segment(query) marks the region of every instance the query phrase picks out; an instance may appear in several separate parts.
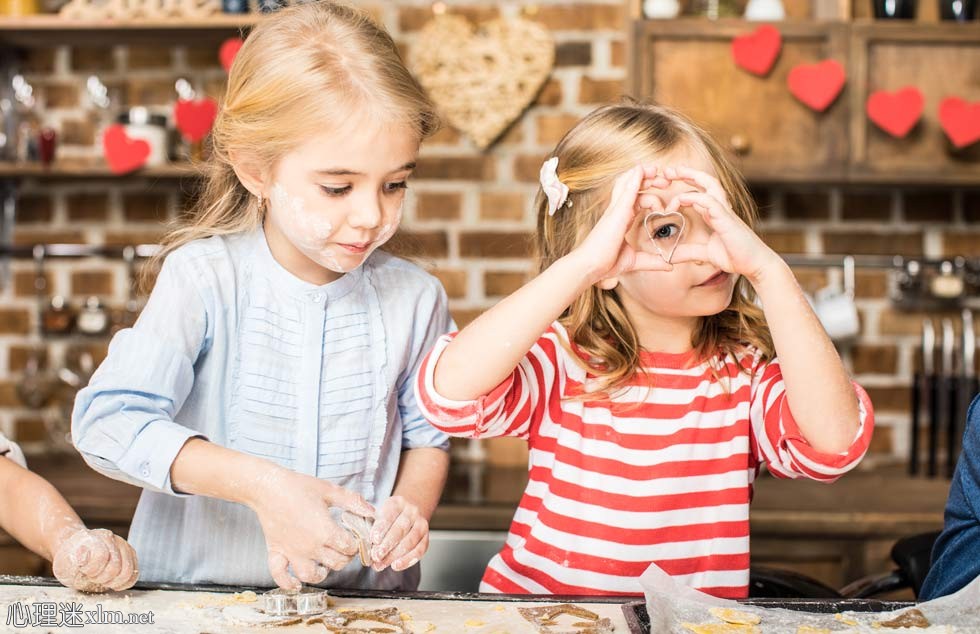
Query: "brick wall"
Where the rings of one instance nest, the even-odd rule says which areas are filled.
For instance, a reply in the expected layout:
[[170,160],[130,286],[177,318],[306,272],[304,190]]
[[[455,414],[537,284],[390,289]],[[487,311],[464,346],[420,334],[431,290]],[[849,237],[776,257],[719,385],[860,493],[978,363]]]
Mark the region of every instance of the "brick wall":
[[[445,129],[425,145],[399,240],[410,243],[424,254],[423,261],[445,284],[457,322],[462,325],[521,284],[530,268],[524,245],[535,225],[530,209],[540,162],[566,129],[597,104],[619,97],[626,77],[627,42],[625,32],[627,3],[619,1],[568,3],[538,2],[536,18],[552,29],[557,43],[556,67],[534,104],[489,151],[481,153],[452,129]],[[765,217],[761,232],[780,253],[837,253],[927,255],[980,255],[980,234],[969,229],[980,216],[980,193],[975,191],[874,189],[854,190],[827,188],[755,189]],[[32,51],[24,63],[24,73],[37,88],[50,120],[61,132],[61,157],[95,156],[96,124],[80,105],[85,78],[94,72],[132,104],[167,106],[173,98],[173,80],[183,76],[210,95],[219,96],[224,76],[212,47],[63,46]],[[177,181],[129,178],[64,182],[24,179],[15,243],[74,242],[117,244],[155,241],[161,224],[185,206],[187,196]],[[867,387],[878,410],[879,429],[872,449],[873,461],[896,459],[906,452],[908,388],[921,315],[900,314],[889,307],[885,271],[858,271],[858,300],[864,327],[860,341],[844,355],[857,378]],[[31,330],[35,322],[32,262],[16,261],[12,283],[3,289],[0,311],[0,424],[29,447],[42,445],[46,435],[43,419],[59,420],[55,403],[41,412],[26,410],[14,389],[23,369]],[[123,263],[97,260],[60,261],[46,266],[52,293],[69,295],[77,307],[87,295],[98,294],[119,306],[125,299],[129,284]],[[369,5],[403,46],[407,48],[430,15],[429,3],[400,1]],[[49,366],[57,369],[67,355],[86,349],[104,356],[106,341],[69,337],[47,342]],[[481,19],[522,9],[516,3],[449,2],[450,10]],[[510,442],[492,443],[491,458],[497,462],[521,462],[522,450]],[[811,292],[828,282],[826,271],[800,270],[801,283]]]

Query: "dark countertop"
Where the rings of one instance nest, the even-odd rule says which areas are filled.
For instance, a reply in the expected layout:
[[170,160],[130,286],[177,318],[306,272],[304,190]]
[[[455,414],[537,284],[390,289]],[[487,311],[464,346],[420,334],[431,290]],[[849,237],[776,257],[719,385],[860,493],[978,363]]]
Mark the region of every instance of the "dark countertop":
[[[764,474],[757,480],[750,521],[753,536],[822,537],[838,536],[842,538],[895,537],[941,528],[949,480],[910,478],[900,469],[890,468],[868,472],[858,471],[848,474],[832,486],[805,480],[780,480]],[[527,478],[526,469],[455,464],[441,503],[431,521],[431,528],[446,530],[507,530]],[[33,470],[52,482],[90,526],[128,526],[140,493],[140,489],[105,477],[88,468],[77,454],[34,456],[29,463]]]

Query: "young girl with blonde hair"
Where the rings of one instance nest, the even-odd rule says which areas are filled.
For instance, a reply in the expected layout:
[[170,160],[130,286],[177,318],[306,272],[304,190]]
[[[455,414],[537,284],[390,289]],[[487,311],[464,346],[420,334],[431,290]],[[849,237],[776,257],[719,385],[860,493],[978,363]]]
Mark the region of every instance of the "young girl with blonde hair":
[[[144,489],[130,532],[146,580],[299,587],[300,582],[383,589],[412,589],[418,585],[418,562],[428,545],[428,520],[438,500],[448,467],[447,438],[423,421],[411,387],[423,352],[452,327],[445,294],[437,280],[412,264],[376,249],[397,230],[406,189],[422,140],[437,127],[433,106],[401,62],[392,38],[366,14],[341,2],[314,2],[286,9],[256,25],[235,59],[213,134],[213,146],[205,187],[196,209],[167,239],[162,268],[139,322],[113,337],[107,358],[77,399],[73,417],[73,440],[91,467]],[[373,519],[368,566],[355,558],[358,542],[337,523],[340,509]]]
[[751,230],[756,211],[743,181],[708,134],[675,111],[659,106],[628,103],[598,108],[569,131],[541,170],[542,190],[537,197],[539,275],[456,334],[443,337],[423,363],[416,386],[423,413],[436,427],[453,435],[480,438],[513,435],[529,442],[529,481],[502,551],[490,561],[481,589],[506,593],[639,594],[638,578],[652,562],[683,583],[721,597],[746,597],[749,577],[749,506],[753,480],[763,463],[777,476],[832,481],[856,464],[867,449],[873,426],[871,405],[864,391],[849,380],[841,361],[784,261]]

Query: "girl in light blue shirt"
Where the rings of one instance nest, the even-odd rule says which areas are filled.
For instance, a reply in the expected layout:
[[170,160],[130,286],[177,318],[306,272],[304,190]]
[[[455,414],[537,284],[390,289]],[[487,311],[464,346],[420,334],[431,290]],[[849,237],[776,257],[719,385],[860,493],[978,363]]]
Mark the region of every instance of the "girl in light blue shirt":
[[[147,305],[135,326],[114,336],[106,359],[76,401],[72,421],[73,440],[88,463],[99,472],[144,488],[130,532],[144,580],[299,588],[300,582],[338,587],[414,589],[418,582],[418,562],[428,546],[428,520],[439,499],[448,469],[447,438],[422,420],[411,387],[422,356],[440,335],[453,330],[444,291],[437,280],[412,264],[375,249],[394,234],[420,143],[437,125],[433,107],[401,61],[389,35],[361,11],[339,3],[319,2],[291,7],[260,23],[250,34],[231,67],[226,95],[212,133],[213,151],[198,208],[166,240],[162,267]],[[337,523],[340,509],[373,518],[368,565],[362,565],[355,539]]]

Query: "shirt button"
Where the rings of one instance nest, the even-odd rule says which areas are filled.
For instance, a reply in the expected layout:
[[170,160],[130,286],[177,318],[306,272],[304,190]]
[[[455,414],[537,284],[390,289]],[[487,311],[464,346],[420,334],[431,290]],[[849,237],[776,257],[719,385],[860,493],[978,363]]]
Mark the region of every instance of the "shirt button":
[[150,467],[148,462],[143,462],[140,466],[140,473],[144,478],[148,478],[151,472]]
[[322,303],[324,299],[324,297],[322,293],[318,293],[311,295],[311,301],[314,303]]

